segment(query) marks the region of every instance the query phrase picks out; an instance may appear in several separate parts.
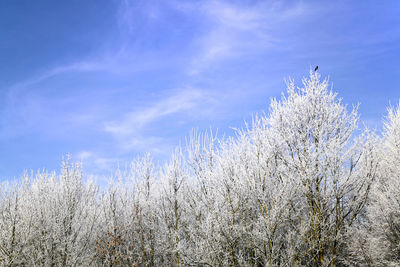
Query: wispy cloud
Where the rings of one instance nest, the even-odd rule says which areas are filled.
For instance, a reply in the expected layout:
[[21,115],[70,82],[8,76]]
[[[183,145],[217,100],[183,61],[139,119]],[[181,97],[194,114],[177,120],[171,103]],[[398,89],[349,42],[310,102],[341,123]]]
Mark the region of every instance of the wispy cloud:
[[[151,135],[147,136],[143,133],[146,127],[163,119],[168,116],[173,115],[177,116],[180,115],[188,119],[201,116],[207,114],[211,115],[216,100],[210,93],[202,90],[191,88],[186,88],[175,92],[175,93],[144,107],[140,107],[126,114],[122,119],[106,122],[104,125],[104,131],[113,135],[116,139],[120,141],[126,149],[129,149],[152,145],[159,143],[164,139],[160,136]],[[209,108],[204,109],[205,105]]]
[[76,155],[76,158],[81,161],[87,160],[88,159],[92,157],[93,157],[94,153],[93,155],[93,152],[87,151],[82,151],[80,152]]
[[224,1],[203,1],[199,8],[204,15],[208,25],[209,30],[202,36],[195,41],[199,50],[194,54],[188,73],[194,75],[203,71],[213,64],[217,64],[226,59],[237,58],[266,51],[268,49],[273,49],[278,48],[281,41],[278,36],[273,32],[279,23],[290,21],[303,17],[310,11],[301,2],[288,6],[283,5],[281,2],[271,3],[264,2],[251,5],[242,5]]
[[115,157],[104,157],[99,154],[92,151],[88,151],[84,150],[79,152],[75,155],[73,155],[72,160],[82,163],[84,173],[102,186],[108,182],[107,176],[114,175],[121,163],[122,164],[128,164],[128,161],[124,162],[121,161],[121,158]]
[[56,67],[50,69],[46,71],[27,80],[22,81],[11,86],[11,91],[26,88],[33,85],[55,76],[63,73],[72,72],[85,72],[98,71],[104,69],[105,65],[98,62],[93,62],[79,61],[72,64],[67,65],[63,65]]
[[187,111],[196,108],[202,101],[211,101],[211,98],[203,91],[191,88],[182,90],[177,93],[163,99],[143,109],[133,111],[127,114],[123,120],[115,122],[106,122],[104,130],[116,135],[128,135],[136,132],[145,126],[163,117],[176,113]]

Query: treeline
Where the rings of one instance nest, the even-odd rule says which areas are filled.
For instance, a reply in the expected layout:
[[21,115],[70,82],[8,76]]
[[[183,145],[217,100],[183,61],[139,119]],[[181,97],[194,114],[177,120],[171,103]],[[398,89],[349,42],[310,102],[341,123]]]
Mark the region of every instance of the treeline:
[[1,187],[0,212],[0,266],[400,266],[400,110],[390,109],[381,138],[366,129],[360,129],[356,106],[350,110],[328,89],[329,83],[314,72],[310,72],[310,77],[303,80],[303,88],[296,88],[293,82],[288,82],[288,91],[281,99],[272,101],[268,115],[257,117],[234,137],[221,140],[212,135],[194,134],[185,148],[177,149],[166,165],[156,169],[149,155],[135,160],[128,170],[117,172],[105,190],[83,176],[79,166],[65,161],[60,174],[41,172],[23,177],[17,182],[2,183]]

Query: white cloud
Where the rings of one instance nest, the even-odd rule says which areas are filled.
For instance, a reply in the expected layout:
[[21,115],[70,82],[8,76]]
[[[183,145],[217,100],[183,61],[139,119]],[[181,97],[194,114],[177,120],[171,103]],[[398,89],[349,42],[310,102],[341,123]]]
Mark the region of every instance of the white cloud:
[[80,161],[83,161],[88,159],[89,158],[93,157],[93,153],[89,151],[83,151],[79,152],[76,156]]
[[124,136],[136,133],[145,126],[163,117],[173,114],[195,109],[200,105],[213,100],[205,91],[189,88],[180,91],[145,108],[135,110],[127,114],[122,120],[109,122],[105,123],[104,130],[117,136]]
[[[240,5],[229,2],[221,1],[203,1],[199,8],[205,15],[209,30],[195,41],[199,50],[193,55],[188,73],[192,75],[198,74],[212,66],[217,64],[224,60],[232,58],[238,58],[258,53],[272,49],[279,48],[280,41],[276,33],[279,23],[298,19],[305,16],[311,10],[303,5],[301,2],[295,5],[285,6],[280,2],[266,2],[250,5]],[[183,10],[193,12],[198,10],[192,10],[186,6]]]
[[120,164],[127,164],[128,161],[125,162],[121,161],[121,158],[111,157],[103,157],[98,154],[94,152],[85,150],[78,153],[72,157],[73,160],[82,163],[83,170],[85,175],[85,177],[89,177],[96,182],[101,186],[106,185],[110,176],[114,175],[118,168]]
[[103,157],[99,155],[99,154],[92,151],[90,151],[84,150],[79,152],[75,155],[72,157],[78,161],[82,162],[85,169],[93,173],[105,171],[111,171],[116,168],[118,164],[120,159],[115,157]]
[[98,71],[104,68],[103,64],[99,64],[99,62],[89,62],[81,61],[69,65],[61,66],[50,69],[41,74],[27,80],[18,83],[11,86],[11,89],[14,90],[22,89],[33,85],[55,76],[59,74],[70,72],[83,72]]
[[[142,108],[137,108],[126,114],[122,119],[106,122],[104,125],[104,131],[111,134],[120,143],[120,149],[128,151],[133,149],[145,150],[154,154],[162,154],[166,151],[170,151],[171,147],[161,135],[151,134],[145,134],[146,128],[153,124],[158,122],[169,116],[180,116],[187,120],[213,114],[216,100],[207,92],[202,90],[189,88],[178,91],[171,95]],[[173,124],[179,122],[172,120]]]

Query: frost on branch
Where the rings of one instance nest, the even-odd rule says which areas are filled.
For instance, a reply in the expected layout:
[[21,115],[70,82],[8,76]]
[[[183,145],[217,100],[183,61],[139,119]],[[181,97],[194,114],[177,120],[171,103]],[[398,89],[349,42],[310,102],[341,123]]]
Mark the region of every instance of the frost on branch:
[[372,266],[400,266],[400,105],[396,108],[390,108],[388,114],[384,127],[383,139],[378,149],[380,163],[379,168],[377,181],[372,188],[372,192],[366,215],[366,220],[361,226],[359,230],[359,234],[362,238],[364,243],[359,245],[357,253],[363,256],[362,260]]

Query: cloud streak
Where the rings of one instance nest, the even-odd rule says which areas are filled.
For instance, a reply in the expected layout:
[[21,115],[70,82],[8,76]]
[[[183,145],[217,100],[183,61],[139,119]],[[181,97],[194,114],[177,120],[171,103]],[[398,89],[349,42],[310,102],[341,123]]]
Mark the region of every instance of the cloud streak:
[[223,1],[204,1],[200,7],[207,23],[208,31],[201,37],[195,40],[198,50],[192,58],[188,74],[195,75],[207,70],[210,66],[214,66],[225,60],[236,58],[242,58],[249,55],[268,51],[269,50],[278,49],[281,42],[279,35],[275,32],[275,28],[281,23],[300,19],[309,13],[312,8],[306,8],[301,2],[297,4],[286,6],[277,2],[272,4],[265,2],[249,6],[238,5]]
[[[104,123],[104,131],[110,134],[126,149],[142,148],[148,146],[161,143],[164,139],[160,136],[154,136],[154,133],[149,135],[144,134],[145,129],[155,123],[158,123],[166,118],[171,116],[178,117],[183,117],[183,121],[191,118],[209,114],[213,112],[212,110],[216,101],[208,92],[192,88],[186,88],[178,91],[145,107],[135,109],[124,115],[122,119],[111,121]],[[171,125],[177,122],[172,120]],[[209,108],[204,109],[205,105]],[[154,152],[160,152],[162,149]]]

